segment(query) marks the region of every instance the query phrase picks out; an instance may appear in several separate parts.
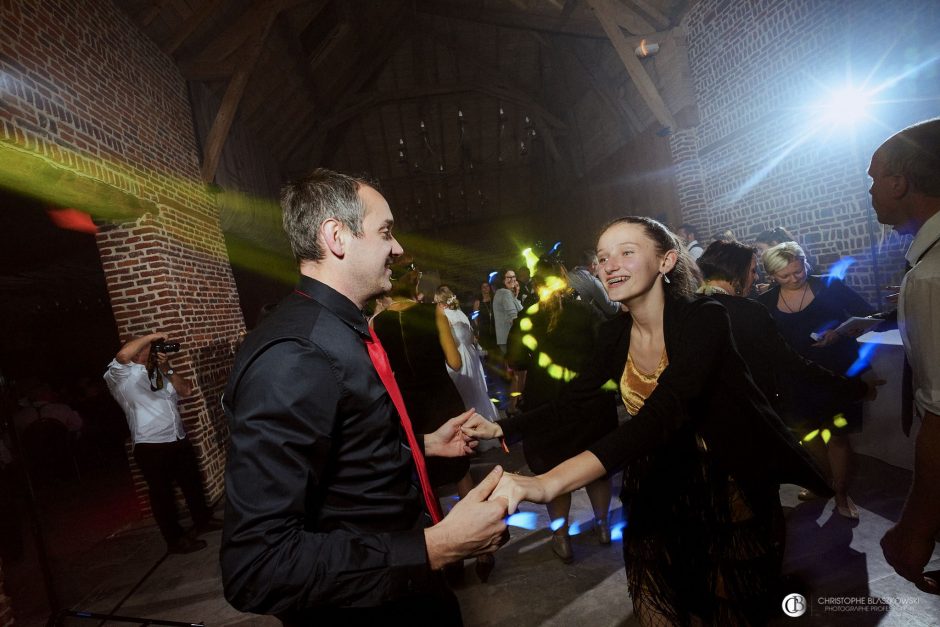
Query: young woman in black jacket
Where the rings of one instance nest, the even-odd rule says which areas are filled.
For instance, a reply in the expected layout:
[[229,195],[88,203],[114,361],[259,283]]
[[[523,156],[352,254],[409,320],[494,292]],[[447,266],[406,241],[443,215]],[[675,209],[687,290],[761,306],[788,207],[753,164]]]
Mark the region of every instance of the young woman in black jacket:
[[507,498],[512,512],[521,500],[543,503],[608,473],[624,468],[622,498],[628,523],[624,531],[624,555],[629,589],[637,615],[644,625],[695,623],[714,625],[765,623],[779,605],[775,588],[781,565],[779,483],[794,483],[830,494],[826,480],[788,431],[754,383],[734,345],[727,311],[714,300],[694,297],[691,264],[674,234],[656,221],[643,217],[626,217],[607,225],[597,243],[601,279],[612,298],[628,306],[629,314],[603,324],[597,352],[584,372],[573,380],[564,397],[552,405],[497,424],[468,423],[467,432],[480,437],[505,436],[510,441],[565,420],[584,399],[605,385],[617,388],[633,418],[577,456],[536,477],[506,476],[491,498]]

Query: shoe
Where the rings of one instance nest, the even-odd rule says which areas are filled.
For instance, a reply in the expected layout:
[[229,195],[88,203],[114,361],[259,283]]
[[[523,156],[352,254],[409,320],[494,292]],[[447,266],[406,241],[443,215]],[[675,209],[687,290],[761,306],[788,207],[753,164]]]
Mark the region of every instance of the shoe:
[[803,501],[810,501],[818,499],[820,497],[811,491],[807,489],[802,489],[798,494],[798,500]]
[[478,577],[482,583],[487,583],[490,574],[495,566],[495,557],[491,554],[485,554],[477,557],[476,560],[475,569]]
[[573,551],[570,540],[570,536],[566,534],[562,535],[558,534],[553,534],[551,544],[552,551],[563,563],[570,564],[574,559]]
[[602,519],[595,519],[595,528],[597,535],[599,544],[604,545],[611,545],[611,539],[610,528],[606,518]]
[[836,511],[842,516],[849,519],[855,520],[859,519],[859,512],[855,503],[850,497],[846,496],[846,503],[844,506],[836,505]]
[[188,554],[207,548],[207,543],[203,540],[198,539],[188,536],[184,536],[174,542],[169,544],[168,543],[167,552],[171,554]]
[[219,519],[210,517],[210,518],[203,522],[196,525],[195,530],[196,534],[199,535],[223,529],[224,525],[223,521]]

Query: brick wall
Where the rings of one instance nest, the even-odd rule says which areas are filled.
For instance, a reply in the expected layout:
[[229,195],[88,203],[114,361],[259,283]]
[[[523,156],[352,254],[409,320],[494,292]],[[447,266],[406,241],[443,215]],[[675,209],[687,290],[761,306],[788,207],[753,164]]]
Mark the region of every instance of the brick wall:
[[[28,158],[54,165],[61,174],[55,184],[91,179],[140,202],[135,219],[103,225],[97,238],[117,326],[123,338],[158,330],[183,343],[183,351],[173,359],[174,365],[198,384],[198,394],[182,404],[183,419],[198,451],[209,498],[214,501],[221,495],[226,433],[219,399],[232,356],[232,344],[244,325],[219,223],[218,207],[199,179],[198,154],[185,83],[173,63],[110,0],[32,0],[28,2],[0,2],[0,141],[15,145]],[[42,198],[44,182],[37,180],[32,192]]]
[[935,66],[910,75],[879,96],[900,102],[876,110],[877,120],[858,125],[854,133],[813,126],[819,115],[806,105],[820,98],[827,87],[843,81],[850,72],[858,82],[869,76],[871,87],[933,58],[938,52],[935,34],[940,26],[937,4],[903,0],[890,4],[849,0],[764,0],[749,2],[703,0],[693,5],[682,23],[688,34],[690,68],[701,121],[695,128],[676,131],[671,140],[679,196],[685,220],[701,228],[701,240],[728,226],[744,241],[751,241],[760,231],[779,225],[789,228],[817,261],[817,271],[823,271],[844,255],[857,259],[846,280],[876,305],[880,284],[896,281],[903,266],[900,256],[907,243],[893,234],[880,243],[882,233],[870,207],[865,174],[871,152],[893,131],[931,115],[912,96],[938,80]]

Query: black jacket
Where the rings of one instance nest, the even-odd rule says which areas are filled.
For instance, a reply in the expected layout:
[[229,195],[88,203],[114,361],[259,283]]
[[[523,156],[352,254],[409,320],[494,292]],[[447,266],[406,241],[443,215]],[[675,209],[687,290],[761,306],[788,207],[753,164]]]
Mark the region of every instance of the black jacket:
[[[608,472],[613,472],[671,443],[680,432],[692,428],[704,439],[715,462],[743,485],[795,483],[822,495],[833,494],[828,483],[808,455],[792,436],[753,381],[743,360],[736,350],[727,310],[711,298],[688,299],[667,297],[663,323],[669,364],[659,378],[657,386],[638,414],[589,448],[598,458]],[[572,381],[554,416],[543,408],[500,423],[509,441],[521,439],[527,431],[550,428],[553,420],[564,421],[571,411],[565,409],[606,384],[619,384],[628,353],[632,320],[631,316],[622,316],[602,324],[598,348],[588,370]]]

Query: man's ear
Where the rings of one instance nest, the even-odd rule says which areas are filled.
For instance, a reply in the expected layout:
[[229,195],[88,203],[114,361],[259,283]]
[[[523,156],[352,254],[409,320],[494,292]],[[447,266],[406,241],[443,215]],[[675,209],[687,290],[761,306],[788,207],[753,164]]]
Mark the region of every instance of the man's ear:
[[343,224],[338,220],[330,218],[321,223],[319,231],[319,236],[323,239],[325,246],[335,257],[342,258],[345,254],[346,233]]
[[899,199],[904,197],[910,190],[910,185],[907,179],[903,174],[891,175],[891,183],[892,195],[894,199]]

